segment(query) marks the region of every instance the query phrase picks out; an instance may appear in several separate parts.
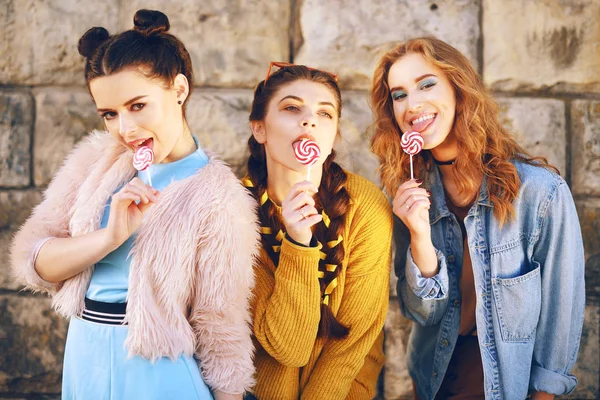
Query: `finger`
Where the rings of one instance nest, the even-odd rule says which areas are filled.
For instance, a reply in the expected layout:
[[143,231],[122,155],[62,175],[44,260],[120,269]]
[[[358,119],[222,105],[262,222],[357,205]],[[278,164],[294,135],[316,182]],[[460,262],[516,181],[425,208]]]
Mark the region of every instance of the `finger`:
[[149,199],[153,201],[157,201],[156,193],[158,192],[156,189],[151,186],[150,186],[145,183],[140,179],[136,177],[129,182],[129,185],[138,189]]
[[428,196],[419,194],[420,195],[411,195],[404,203],[400,205],[401,207],[407,209],[405,210],[409,210],[413,204],[419,201],[424,200],[429,204],[429,200]]
[[145,204],[149,202],[149,197],[147,192],[140,188],[136,186],[131,184],[128,184],[123,188],[122,193],[132,193],[136,195],[141,199],[140,202]]
[[295,184],[290,190],[290,191],[285,198],[282,203],[287,201],[288,202],[302,192],[309,192],[309,196],[311,194],[317,193],[318,189],[316,187],[312,182],[308,181],[303,181]]
[[318,214],[318,212],[314,206],[306,205],[298,209],[288,212],[284,217],[287,224],[294,224],[302,220],[312,216]]
[[393,200],[393,206],[402,206],[407,202],[409,198],[413,196],[426,197],[428,198],[430,196],[426,189],[416,187],[418,188],[412,188],[408,189],[403,192]]
[[416,188],[422,185],[423,181],[419,179],[412,179],[405,182],[398,187],[395,197],[397,196],[407,189]]
[[430,205],[430,201],[427,199],[422,199],[415,201],[409,208],[406,213],[409,216],[414,215],[418,215],[422,209],[429,209]]
[[322,215],[320,214],[316,214],[309,217],[303,219],[295,224],[297,230],[300,230],[309,228],[318,223],[322,220]]
[[112,197],[111,205],[116,205],[123,204],[128,205],[132,202],[136,202],[140,201],[140,198],[136,194],[128,192],[120,192],[112,196]]
[[295,197],[286,203],[282,203],[282,207],[291,210],[298,210],[306,205],[313,206],[315,205],[315,200],[306,192],[301,192]]

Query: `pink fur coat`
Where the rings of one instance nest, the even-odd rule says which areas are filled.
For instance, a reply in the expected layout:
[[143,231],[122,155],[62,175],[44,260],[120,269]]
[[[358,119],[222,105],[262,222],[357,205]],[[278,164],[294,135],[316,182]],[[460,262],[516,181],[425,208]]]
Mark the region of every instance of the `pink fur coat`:
[[[253,345],[251,339],[249,300],[254,281],[252,265],[257,252],[259,236],[254,200],[224,163],[212,157],[210,162],[191,177],[172,183],[161,192],[159,201],[147,213],[137,233],[131,256],[127,312],[129,330],[126,345],[130,353],[154,360],[163,356],[176,358],[183,354],[196,356],[205,381],[212,389],[230,393],[241,393],[253,386]],[[132,164],[132,153],[106,133],[95,131],[81,141],[67,158],[45,192],[43,201],[35,209],[15,237],[11,250],[11,262],[15,277],[29,289],[48,293],[53,296],[53,306],[57,312],[67,317],[79,315],[83,309],[85,296],[94,267],[58,284],[49,283],[40,278],[33,266],[34,254],[39,243],[48,237],[67,237],[83,235],[98,229],[105,204],[116,190],[136,174]]]

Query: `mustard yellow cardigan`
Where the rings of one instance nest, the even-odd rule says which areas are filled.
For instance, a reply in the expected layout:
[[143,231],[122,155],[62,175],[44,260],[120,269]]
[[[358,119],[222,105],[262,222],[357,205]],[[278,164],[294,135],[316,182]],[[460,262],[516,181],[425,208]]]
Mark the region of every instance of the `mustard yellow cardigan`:
[[383,327],[388,307],[392,225],[391,207],[383,193],[372,183],[364,178],[348,173],[347,187],[351,200],[343,235],[345,255],[338,277],[338,285],[330,297],[330,305],[339,322],[351,328],[347,338],[325,340],[317,337],[321,303],[320,288],[317,274],[320,257],[318,248],[302,247],[284,239],[281,247],[279,264],[276,268],[264,248],[255,264],[256,279],[252,307],[256,350],[255,361],[257,382],[253,392],[259,400],[334,399],[371,399],[376,395],[377,379],[383,365]]

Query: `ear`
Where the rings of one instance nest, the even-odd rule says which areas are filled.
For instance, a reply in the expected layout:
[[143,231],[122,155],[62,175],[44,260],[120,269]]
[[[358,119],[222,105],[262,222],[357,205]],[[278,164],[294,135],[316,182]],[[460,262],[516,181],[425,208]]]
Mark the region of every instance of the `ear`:
[[264,123],[263,121],[252,121],[250,122],[253,135],[256,141],[260,144],[264,144],[266,141],[266,132],[265,128]]
[[186,77],[182,74],[178,74],[174,79],[173,88],[175,89],[177,98],[178,101],[185,102],[188,96],[189,92],[189,83]]

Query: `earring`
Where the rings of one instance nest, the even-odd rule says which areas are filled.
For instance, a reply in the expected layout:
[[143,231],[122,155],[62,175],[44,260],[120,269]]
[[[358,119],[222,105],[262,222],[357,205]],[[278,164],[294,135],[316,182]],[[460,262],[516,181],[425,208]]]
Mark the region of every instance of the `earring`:
[[177,103],[180,105],[183,103],[180,99]]

